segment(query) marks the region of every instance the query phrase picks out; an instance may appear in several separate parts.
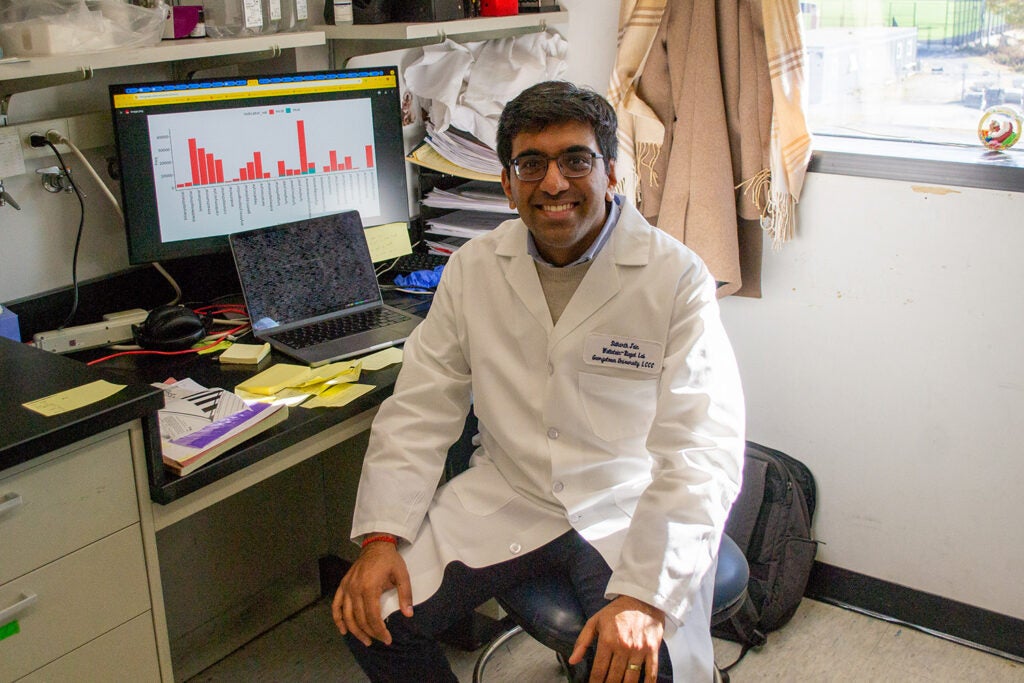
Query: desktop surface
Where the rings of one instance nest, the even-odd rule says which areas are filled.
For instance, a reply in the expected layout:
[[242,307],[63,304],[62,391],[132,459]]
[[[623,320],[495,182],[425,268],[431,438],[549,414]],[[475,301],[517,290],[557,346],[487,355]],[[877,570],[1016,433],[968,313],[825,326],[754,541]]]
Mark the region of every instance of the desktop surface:
[[[146,384],[94,368],[64,357],[0,337],[0,449],[0,471],[27,461],[135,419],[152,417],[163,404],[163,397],[160,391]],[[101,401],[64,413],[48,417],[25,408],[23,404],[98,380],[127,385],[124,389]]]
[[[159,436],[155,431],[147,436],[147,460],[151,499],[157,503],[168,504],[301,442],[366,411],[374,409],[392,392],[401,365],[395,365],[373,372],[365,371],[359,382],[373,385],[375,389],[341,408],[291,408],[285,421],[233,449],[206,465],[183,477],[174,476],[164,470],[160,457]],[[274,351],[257,366],[220,364],[215,355],[184,354],[180,355],[130,355],[113,358],[95,366],[103,368],[112,381],[150,383],[189,378],[206,387],[218,387],[231,391],[240,383],[257,373],[277,363],[295,364],[295,360]],[[395,307],[425,316],[431,297],[385,292],[385,302]],[[108,354],[104,349],[94,349],[76,354],[77,359],[87,362]],[[251,334],[239,340],[251,343]]]

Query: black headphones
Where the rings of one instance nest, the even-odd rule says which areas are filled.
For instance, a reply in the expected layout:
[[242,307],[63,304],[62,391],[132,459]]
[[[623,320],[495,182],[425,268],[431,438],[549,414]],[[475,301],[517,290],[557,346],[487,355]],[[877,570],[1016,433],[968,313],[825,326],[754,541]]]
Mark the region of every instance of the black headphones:
[[152,310],[141,325],[131,325],[135,342],[144,349],[167,351],[182,350],[188,349],[207,335],[207,322],[192,310],[180,305],[163,305]]

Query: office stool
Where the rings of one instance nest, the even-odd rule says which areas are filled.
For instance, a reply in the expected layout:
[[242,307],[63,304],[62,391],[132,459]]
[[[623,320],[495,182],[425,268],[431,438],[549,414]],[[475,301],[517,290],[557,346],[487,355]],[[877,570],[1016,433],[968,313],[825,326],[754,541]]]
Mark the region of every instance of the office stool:
[[[587,663],[571,667],[567,663],[575,642],[585,623],[583,612],[568,582],[550,577],[526,582],[504,596],[498,601],[516,625],[493,639],[485,648],[476,663],[473,675],[473,683],[482,683],[486,665],[495,652],[510,639],[524,630],[533,638],[555,652],[568,682],[586,681],[590,671],[583,670]],[[724,534],[720,546],[714,587],[711,623],[716,625],[732,617],[742,606],[746,598],[749,569],[746,558],[732,539]]]

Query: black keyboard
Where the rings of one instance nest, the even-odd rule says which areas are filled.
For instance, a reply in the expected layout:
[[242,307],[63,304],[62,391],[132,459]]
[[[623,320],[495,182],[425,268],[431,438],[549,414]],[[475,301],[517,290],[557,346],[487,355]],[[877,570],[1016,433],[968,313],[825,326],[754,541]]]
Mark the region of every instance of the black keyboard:
[[404,255],[398,258],[395,264],[388,272],[396,274],[405,274],[421,270],[432,270],[437,266],[446,265],[449,257],[446,255],[423,252],[415,252],[410,254]]
[[293,348],[299,349],[342,338],[370,330],[388,326],[408,319],[409,317],[399,312],[384,308],[376,308],[365,311],[322,321],[276,334],[271,337]]

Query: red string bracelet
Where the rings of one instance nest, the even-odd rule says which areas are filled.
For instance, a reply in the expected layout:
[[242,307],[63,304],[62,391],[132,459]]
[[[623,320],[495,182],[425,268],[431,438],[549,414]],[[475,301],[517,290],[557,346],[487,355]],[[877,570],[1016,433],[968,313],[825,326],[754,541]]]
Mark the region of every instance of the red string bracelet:
[[370,544],[376,542],[387,542],[393,544],[397,547],[398,543],[398,539],[394,536],[390,535],[374,535],[366,538],[361,542],[361,548],[364,548]]

